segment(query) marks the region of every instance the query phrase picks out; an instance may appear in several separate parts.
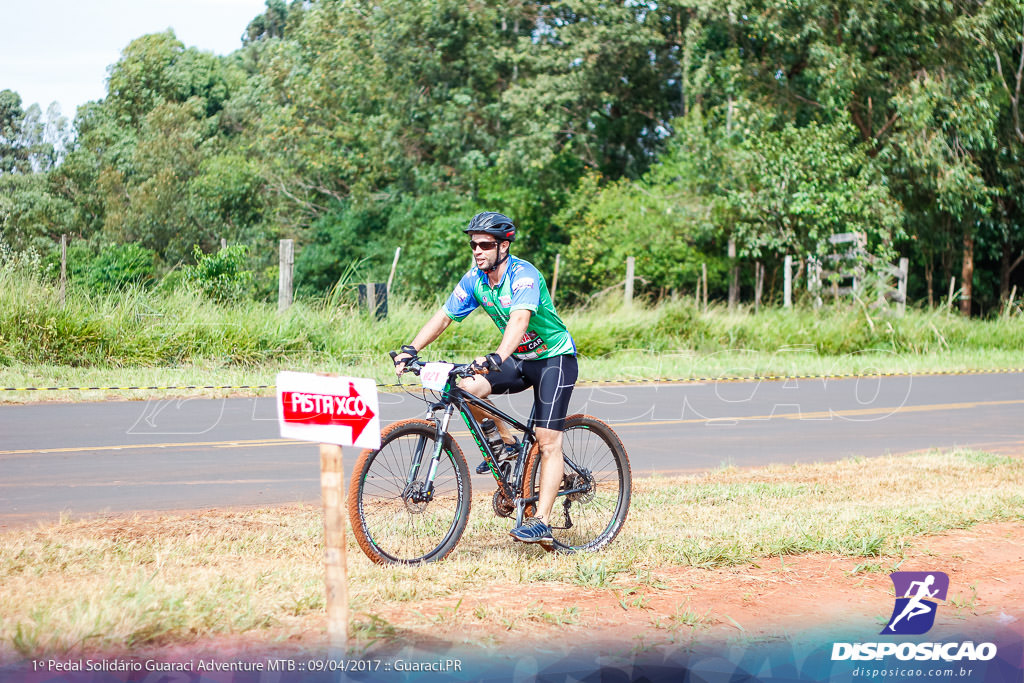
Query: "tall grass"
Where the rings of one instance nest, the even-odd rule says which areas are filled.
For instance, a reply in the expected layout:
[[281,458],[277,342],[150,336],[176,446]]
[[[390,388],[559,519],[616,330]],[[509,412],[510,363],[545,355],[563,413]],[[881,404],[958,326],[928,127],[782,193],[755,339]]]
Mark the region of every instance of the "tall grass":
[[597,356],[627,349],[635,349],[658,352],[689,350],[703,354],[732,350],[769,351],[797,347],[820,356],[831,356],[870,351],[923,355],[953,351],[995,349],[1024,350],[1024,317],[1012,316],[981,320],[969,320],[942,310],[928,311],[910,308],[902,317],[893,308],[866,312],[859,305],[842,303],[816,310],[809,308],[763,308],[756,315],[746,306],[730,311],[723,306],[711,306],[707,313],[699,312],[690,301],[665,302],[657,306],[637,305],[628,309],[612,298],[591,307],[568,312],[565,318],[581,349],[586,355]]
[[[387,351],[409,342],[437,306],[392,299],[389,318],[379,322],[357,308],[320,301],[300,302],[282,314],[270,303],[218,305],[186,291],[162,292],[135,288],[103,295],[72,289],[62,307],[52,286],[0,268],[0,365],[52,365],[80,368],[155,368],[188,365],[246,368],[300,361],[309,365],[343,367],[367,358],[382,359]],[[731,312],[719,306],[700,314],[688,300],[626,308],[611,299],[563,314],[583,358],[591,359],[624,352],[707,355],[724,352],[770,352],[796,348],[813,356],[829,357],[870,351],[922,356],[947,353],[1024,350],[1024,322],[1019,315],[972,321],[942,312],[908,310],[905,316],[844,305],[821,309],[764,309],[756,315],[746,310]],[[497,333],[486,316],[476,315],[453,327],[432,347],[432,354],[453,356],[493,349]]]

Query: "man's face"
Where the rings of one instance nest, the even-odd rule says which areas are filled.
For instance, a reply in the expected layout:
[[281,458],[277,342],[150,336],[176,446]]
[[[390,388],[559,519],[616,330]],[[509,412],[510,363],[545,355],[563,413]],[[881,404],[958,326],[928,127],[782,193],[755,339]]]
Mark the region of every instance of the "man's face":
[[482,232],[473,232],[468,234],[470,235],[470,246],[472,250],[475,263],[477,267],[485,271],[493,267],[497,261],[502,250],[503,245],[507,245],[507,242],[499,242],[494,237]]

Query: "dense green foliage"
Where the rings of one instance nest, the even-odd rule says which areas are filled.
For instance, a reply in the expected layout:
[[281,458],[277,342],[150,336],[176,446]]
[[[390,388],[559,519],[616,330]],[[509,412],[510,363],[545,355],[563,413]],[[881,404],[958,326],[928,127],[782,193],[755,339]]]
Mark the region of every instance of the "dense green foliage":
[[478,210],[502,210],[522,226],[517,251],[550,274],[556,254],[562,254],[559,295],[575,303],[622,282],[625,256],[636,256],[640,291],[653,298],[691,290],[706,264],[712,298],[725,298],[731,273],[739,272],[742,297],[750,299],[754,261],[767,265],[767,296],[779,298],[781,259],[789,253],[805,275],[809,257],[826,257],[834,233],[862,232],[871,253],[884,260],[911,258],[911,299],[944,299],[951,276],[963,287],[964,312],[995,313],[1024,272],[1024,138],[1019,113],[1024,53],[1024,7],[1019,0],[872,3],[817,0],[709,3],[705,0],[512,2],[305,0],[267,0],[265,13],[253,19],[237,52],[222,57],[187,47],[171,32],[140,36],[111,67],[106,98],[79,108],[71,133],[55,109],[44,113],[9,90],[0,92],[0,238],[18,253],[35,249],[51,278],[60,234],[72,235],[72,278],[98,272],[92,264],[111,244],[131,244],[155,253],[154,274],[179,273],[227,243],[246,246],[255,297],[273,296],[278,238],[296,239],[296,285],[300,295],[325,295],[343,277],[386,280],[396,246],[403,248],[397,291],[429,299],[445,291],[470,260],[459,228]]
[[203,254],[197,245],[195,249],[196,264],[184,267],[184,281],[193,290],[216,302],[229,303],[248,300],[251,295],[253,274],[246,267],[248,249],[243,245],[230,245],[213,254]]
[[155,253],[151,250],[133,243],[120,245],[111,245],[104,249],[91,263],[87,278],[87,282],[93,291],[104,292],[117,291],[128,286],[147,284],[154,277],[154,263]]

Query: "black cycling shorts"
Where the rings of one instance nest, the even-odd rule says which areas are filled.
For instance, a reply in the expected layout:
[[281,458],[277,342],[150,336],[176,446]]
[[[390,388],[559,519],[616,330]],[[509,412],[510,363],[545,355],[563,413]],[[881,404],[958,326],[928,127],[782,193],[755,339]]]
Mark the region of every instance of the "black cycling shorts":
[[563,431],[572,392],[578,377],[578,364],[575,355],[561,355],[543,359],[529,360],[520,360],[510,357],[503,362],[498,372],[493,371],[481,376],[492,386],[492,393],[501,394],[518,393],[532,386],[534,391],[534,419],[533,426]]

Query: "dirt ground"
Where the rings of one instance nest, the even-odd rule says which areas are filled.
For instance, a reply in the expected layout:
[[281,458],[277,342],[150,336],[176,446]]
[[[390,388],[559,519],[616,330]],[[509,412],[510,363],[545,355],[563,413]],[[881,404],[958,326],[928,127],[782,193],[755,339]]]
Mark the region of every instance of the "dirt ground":
[[[483,647],[497,653],[522,652],[525,645],[535,651],[558,654],[565,644],[625,655],[688,644],[729,643],[764,643],[812,631],[817,637],[834,632],[846,639],[872,640],[884,626],[893,609],[893,586],[888,573],[898,571],[943,571],[951,578],[947,600],[939,605],[936,622],[928,637],[940,640],[999,632],[1024,641],[1024,522],[987,524],[916,539],[903,558],[854,558],[815,554],[766,559],[759,564],[722,569],[660,569],[653,584],[630,594],[614,589],[588,589],[537,583],[507,613],[510,622],[467,619],[478,605],[493,611],[505,596],[523,590],[521,585],[500,587],[490,595],[471,594],[417,603],[418,623],[430,619],[430,627],[409,627],[408,608],[382,606],[375,612],[397,630],[358,653],[366,658],[393,655],[398,650],[442,653]],[[155,655],[172,659],[205,651],[224,657],[265,657],[268,648],[283,654],[322,650],[325,646],[326,618],[304,619],[301,627],[161,648]]]
[[[893,586],[889,575],[899,558],[854,558],[812,554],[765,560],[758,565],[708,570],[687,567],[656,572],[661,582],[647,590],[629,595],[606,589],[586,589],[538,585],[531,587],[528,603],[536,603],[536,611],[558,614],[569,604],[579,609],[578,624],[546,624],[533,619],[535,636],[542,640],[568,629],[580,638],[596,642],[621,643],[631,640],[636,647],[692,637],[699,639],[729,639],[739,636],[754,639],[778,637],[813,627],[878,634],[893,610]],[[951,577],[946,604],[940,606],[934,632],[969,630],[999,623],[1024,634],[1024,523],[999,523],[917,539],[898,569],[904,571],[943,571]],[[521,639],[523,635],[499,628],[485,634],[475,627],[472,636],[480,640],[489,634],[496,644]],[[464,596],[460,610],[472,611],[476,604],[492,604],[491,596]],[[422,606],[420,611],[451,609],[455,600]],[[853,571],[860,565],[875,565],[876,571]],[[464,635],[455,630],[446,634],[455,640]]]

